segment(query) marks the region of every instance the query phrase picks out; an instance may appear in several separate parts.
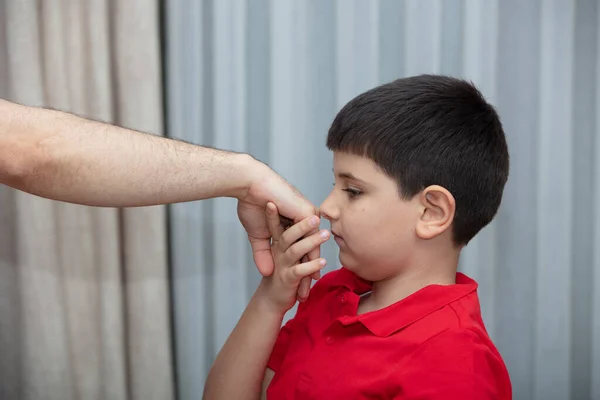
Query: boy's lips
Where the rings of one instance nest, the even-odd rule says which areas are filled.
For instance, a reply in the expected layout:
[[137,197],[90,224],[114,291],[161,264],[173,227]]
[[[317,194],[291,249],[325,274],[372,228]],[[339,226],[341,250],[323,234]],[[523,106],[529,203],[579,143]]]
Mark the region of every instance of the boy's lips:
[[334,239],[339,246],[340,244],[341,243],[345,243],[343,237],[338,234],[338,233],[333,230],[331,230],[331,232],[334,237]]

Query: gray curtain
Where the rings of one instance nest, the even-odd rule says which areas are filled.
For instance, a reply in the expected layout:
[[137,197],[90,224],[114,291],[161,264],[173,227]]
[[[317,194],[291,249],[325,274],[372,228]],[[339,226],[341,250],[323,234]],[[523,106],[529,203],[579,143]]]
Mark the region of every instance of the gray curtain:
[[[168,300],[166,223],[164,207],[119,210],[83,207],[45,200],[2,186],[0,192],[0,399],[62,400],[79,399],[172,399],[174,390],[173,382]],[[0,97],[28,105],[51,107],[157,134],[163,131],[158,5],[152,1],[64,1],[2,0],[0,4]]]
[[[512,170],[499,217],[466,248],[460,268],[479,281],[484,319],[507,364],[514,385],[514,399],[600,399],[600,249],[600,141],[598,137],[599,94],[598,65],[598,3],[593,0],[489,0],[483,1],[437,0],[317,0],[295,1],[190,0],[166,3],[166,64],[169,135],[194,142],[248,152],[268,163],[318,205],[331,188],[331,157],[324,145],[327,129],[338,109],[357,94],[380,83],[400,77],[423,73],[442,73],[472,79],[498,109],[503,120],[510,147]],[[228,199],[172,206],[171,222],[174,276],[175,333],[179,392],[183,400],[200,398],[206,373],[214,357],[240,315],[259,278],[252,263],[245,238],[235,215],[235,202]],[[330,262],[337,257],[331,243],[323,250]]]

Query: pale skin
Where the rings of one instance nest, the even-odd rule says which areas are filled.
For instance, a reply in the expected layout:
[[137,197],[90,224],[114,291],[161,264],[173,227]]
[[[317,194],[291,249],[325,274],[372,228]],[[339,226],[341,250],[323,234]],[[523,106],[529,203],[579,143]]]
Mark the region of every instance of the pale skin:
[[278,335],[285,313],[294,305],[298,288],[302,279],[319,272],[326,264],[325,259],[318,259],[302,262],[303,255],[317,248],[329,238],[330,234],[325,230],[309,235],[320,222],[316,216],[305,219],[284,231],[280,223],[277,208],[273,203],[269,203],[266,211],[269,229],[273,239],[271,250],[275,264],[274,273],[268,277],[264,277],[239,321],[221,350],[209,373],[204,392],[204,398],[212,400],[226,399],[253,400],[266,397],[266,389],[273,376],[273,371],[267,369],[268,360]]
[[[44,198],[83,205],[105,207],[138,207],[192,201],[218,197],[230,197],[238,199],[238,216],[247,233],[253,252],[254,260],[261,274],[267,276],[273,272],[273,261],[270,250],[270,237],[265,218],[264,209],[268,201],[274,202],[282,215],[294,221],[299,221],[317,213],[316,208],[268,166],[247,155],[203,147],[90,120],[60,111],[24,106],[0,99],[0,183]],[[303,301],[308,295],[311,280],[307,277],[299,288],[298,298]],[[319,248],[314,248],[307,256],[313,261],[319,257]]]

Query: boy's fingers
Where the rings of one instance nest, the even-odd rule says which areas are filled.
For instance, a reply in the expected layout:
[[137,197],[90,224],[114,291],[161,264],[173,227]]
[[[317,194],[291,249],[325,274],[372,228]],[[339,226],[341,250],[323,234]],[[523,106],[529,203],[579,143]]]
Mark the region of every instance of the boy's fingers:
[[266,208],[266,212],[267,226],[270,234],[273,240],[276,241],[280,240],[284,230],[283,226],[281,224],[279,215],[278,210],[275,204],[271,202],[268,202]]
[[297,296],[298,300],[302,302],[306,300],[308,297],[310,290],[311,282],[312,280],[310,276],[306,276],[302,278],[298,287]]
[[316,259],[320,257],[320,246],[319,246],[310,251],[307,255],[308,255],[308,259],[311,260]]
[[286,251],[286,255],[291,263],[297,262],[299,260],[308,253],[315,248],[319,246],[330,238],[330,233],[326,230],[321,231],[301,240],[293,245]]
[[[308,258],[308,260],[314,260],[320,257],[320,246],[313,249],[307,254]],[[313,275],[313,279],[319,279],[320,277],[320,272],[316,273],[318,274]],[[310,232],[311,234],[317,232],[317,230],[316,228],[314,232]],[[320,211],[315,215],[321,215]],[[317,276],[316,278],[314,277]]]
[[291,269],[291,271],[295,280],[299,280],[307,276],[310,280],[310,275],[321,270],[326,264],[326,259],[319,259],[310,261],[305,263],[297,264]]
[[288,247],[292,245],[300,239],[310,233],[317,232],[320,221],[320,218],[315,215],[315,216],[308,217],[292,226],[283,233],[281,238],[284,244]]
[[[309,277],[303,277],[298,286],[297,293],[297,299],[299,302],[303,302],[307,300],[308,298],[312,281]],[[310,261],[307,255],[304,255],[301,260],[300,263],[304,263]]]

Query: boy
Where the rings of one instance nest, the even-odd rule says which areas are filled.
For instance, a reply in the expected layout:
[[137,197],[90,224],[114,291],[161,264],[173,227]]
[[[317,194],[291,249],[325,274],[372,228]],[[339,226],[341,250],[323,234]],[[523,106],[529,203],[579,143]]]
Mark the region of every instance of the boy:
[[283,232],[274,205],[267,205],[267,216],[273,239],[272,250],[276,266],[274,275],[263,279],[243,316],[220,353],[210,373],[205,390],[206,398],[253,399],[261,397],[261,383],[264,379],[262,396],[274,399],[511,399],[511,387],[508,372],[498,351],[489,338],[481,318],[475,282],[457,271],[460,250],[496,215],[508,175],[509,159],[503,128],[495,110],[470,83],[449,77],[426,75],[396,80],[357,96],[338,113],[328,133],[327,147],[334,152],[334,188],[321,206],[321,216],[329,220],[343,267],[324,276],[312,288],[308,301],[300,304],[295,317],[278,332],[284,314],[295,303],[295,291],[300,279],[322,269],[321,259],[303,263],[301,257],[327,239],[327,231],[300,239],[316,227],[316,218],[304,220]]

